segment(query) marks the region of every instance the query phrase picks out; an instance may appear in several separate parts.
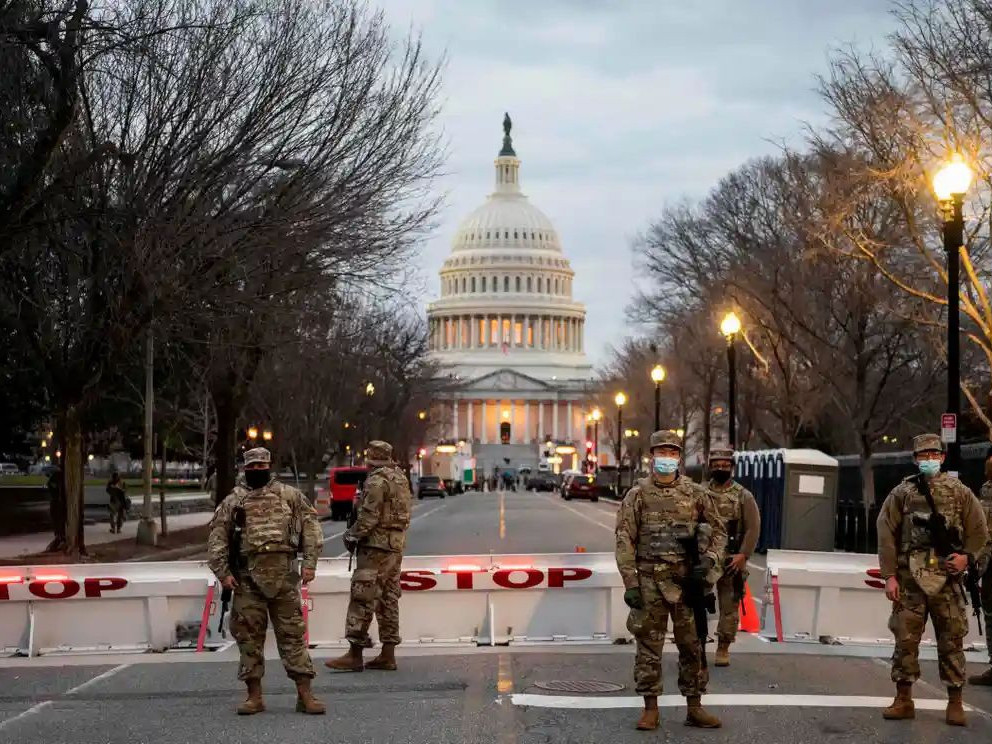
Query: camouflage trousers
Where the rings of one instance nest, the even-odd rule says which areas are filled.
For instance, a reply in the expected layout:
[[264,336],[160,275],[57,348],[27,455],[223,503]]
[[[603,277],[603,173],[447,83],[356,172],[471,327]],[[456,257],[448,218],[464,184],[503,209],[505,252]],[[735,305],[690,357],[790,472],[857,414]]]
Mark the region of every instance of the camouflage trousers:
[[120,532],[126,516],[126,509],[122,503],[111,500],[108,504],[108,509],[110,520],[110,527],[112,532]]
[[963,640],[968,630],[968,620],[963,602],[959,583],[948,583],[936,596],[928,596],[919,586],[907,570],[900,570],[897,575],[900,591],[900,600],[894,604],[888,625],[895,638],[895,647],[893,652],[891,677],[894,682],[914,682],[920,677],[919,646],[928,616],[931,621],[937,641],[939,674],[946,687],[963,687],[965,680],[965,658],[963,650]]
[[651,576],[640,574],[639,579],[644,606],[644,610],[631,610],[627,625],[636,641],[636,651],[634,673],[636,693],[643,696],[661,695],[663,690],[662,671],[662,654],[669,618],[672,618],[674,639],[679,652],[679,690],[684,697],[705,695],[709,671],[701,665],[702,647],[696,632],[692,610],[684,603],[672,603],[664,598],[659,582]]
[[989,628],[992,626],[992,568],[985,574],[981,584],[981,594],[984,616],[984,628],[987,648],[990,664],[992,664],[992,629]]
[[305,628],[302,612],[298,573],[294,571],[288,573],[277,594],[271,599],[264,596],[246,575],[238,577],[239,587],[234,592],[230,620],[230,629],[238,645],[240,653],[240,663],[238,676],[240,680],[259,679],[264,676],[264,649],[268,620],[271,619],[280,658],[289,677],[294,680],[316,677],[314,667],[304,640]]
[[[719,642],[728,643],[734,643],[740,624],[740,601],[734,594],[734,575],[724,574],[718,581],[716,587],[718,602],[718,616],[717,635]],[[743,581],[747,581],[747,573],[745,572]]]
[[378,624],[379,639],[382,644],[399,644],[401,640],[399,633],[399,601],[401,593],[400,584],[402,553],[387,551],[370,547],[360,546],[356,553],[357,564],[352,576],[350,598],[346,620],[346,638],[350,643],[362,645],[368,641],[368,630],[374,614]]

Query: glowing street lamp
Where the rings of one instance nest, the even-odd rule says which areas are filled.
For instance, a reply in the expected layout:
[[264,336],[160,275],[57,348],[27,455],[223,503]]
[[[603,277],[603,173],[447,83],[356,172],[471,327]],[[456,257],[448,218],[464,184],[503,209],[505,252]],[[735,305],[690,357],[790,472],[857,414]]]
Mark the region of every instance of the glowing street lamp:
[[[947,363],[947,412],[956,416],[960,415],[960,344],[959,275],[960,251],[964,243],[963,200],[972,180],[972,171],[959,152],[954,152],[946,163],[938,171],[933,178],[933,189],[942,209],[943,217],[943,246],[947,256],[948,300]],[[947,445],[947,470],[956,475],[960,466],[960,443],[956,440]]]
[[622,423],[622,410],[627,401],[627,395],[621,391],[616,393],[614,401],[617,407],[617,438],[616,455],[618,471],[618,477],[622,454],[622,438],[620,434],[623,430]]
[[271,441],[273,437],[273,432],[270,430],[264,430],[262,434],[263,440],[267,442]]
[[368,382],[365,388],[366,395],[370,397],[374,395],[375,391],[375,387],[372,382]]
[[651,378],[655,385],[655,419],[654,426],[656,431],[660,430],[660,404],[661,384],[664,380],[666,376],[666,370],[660,364],[656,364],[652,369],[650,374]]
[[251,425],[247,431],[248,437],[253,440],[258,438],[259,433],[257,427]]
[[728,374],[729,378],[728,412],[729,444],[736,449],[736,347],[735,343],[736,337],[740,332],[742,325],[740,320],[732,310],[722,320],[720,328],[727,341]]

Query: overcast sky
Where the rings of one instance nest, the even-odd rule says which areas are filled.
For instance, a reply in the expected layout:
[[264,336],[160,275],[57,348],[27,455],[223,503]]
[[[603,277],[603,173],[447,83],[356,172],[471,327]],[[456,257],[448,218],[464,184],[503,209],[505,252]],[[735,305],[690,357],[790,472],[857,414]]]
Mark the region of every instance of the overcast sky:
[[801,143],[805,123],[821,122],[827,114],[815,91],[815,74],[825,72],[830,51],[850,44],[881,49],[894,25],[884,0],[601,0],[388,0],[383,7],[399,33],[411,25],[421,30],[429,53],[447,56],[442,123],[449,150],[445,176],[439,183],[447,198],[440,224],[422,253],[427,302],[438,294],[438,273],[458,223],[493,190],[493,161],[501,145],[503,111],[510,112],[523,190],[553,221],[576,274],[573,294],[587,306],[587,349],[594,364],[606,360],[608,346],[635,332],[625,323],[624,310],[634,290],[631,240],[670,202],[703,195],[727,172],[752,157],[774,152],[779,142]]

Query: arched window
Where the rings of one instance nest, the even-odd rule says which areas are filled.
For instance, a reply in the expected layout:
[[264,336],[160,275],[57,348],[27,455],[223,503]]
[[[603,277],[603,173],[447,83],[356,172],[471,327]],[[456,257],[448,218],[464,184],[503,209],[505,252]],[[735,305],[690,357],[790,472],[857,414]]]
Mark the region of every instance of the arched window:
[[559,279],[555,277],[554,284],[554,294],[559,294]]
[[471,292],[474,293],[476,292],[476,278],[473,276],[471,279]]
[[498,277],[493,277],[492,280],[492,289],[493,293],[498,292]]
[[514,239],[518,239],[518,232],[515,230],[513,234]]
[[537,292],[542,294],[543,290],[543,280],[541,276],[537,276]]
[[529,293],[533,291],[532,286],[532,277],[528,276],[527,279],[527,292]]
[[515,291],[519,293],[521,290],[521,277],[517,275],[515,282]]
[[490,231],[487,231],[486,234],[486,239],[489,240],[491,236],[490,233]]
[[509,231],[504,231],[504,239],[509,239]]
[[461,292],[464,293],[466,292],[466,278],[462,276],[461,281]]
[[509,286],[510,286],[509,281],[509,277],[504,275],[503,290],[504,292],[508,292],[510,291]]

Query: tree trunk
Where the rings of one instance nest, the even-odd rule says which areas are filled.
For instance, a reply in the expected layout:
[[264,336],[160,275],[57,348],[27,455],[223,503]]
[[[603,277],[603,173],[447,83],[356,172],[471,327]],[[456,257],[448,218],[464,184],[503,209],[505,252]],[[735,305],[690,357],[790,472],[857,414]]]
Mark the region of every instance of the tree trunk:
[[160,518],[161,524],[160,535],[167,535],[166,504],[166,476],[167,454],[167,435],[163,434],[162,438],[161,455],[160,484]]
[[235,431],[237,420],[237,410],[231,390],[225,387],[212,390],[216,417],[217,433],[215,443],[216,472],[214,500],[218,505],[235,487],[237,446]]
[[83,523],[84,490],[82,446],[82,434],[78,406],[69,405],[62,416],[62,429],[64,444],[62,463],[62,469],[65,486],[64,490],[66,501],[66,552],[69,557],[76,559],[85,554]]

